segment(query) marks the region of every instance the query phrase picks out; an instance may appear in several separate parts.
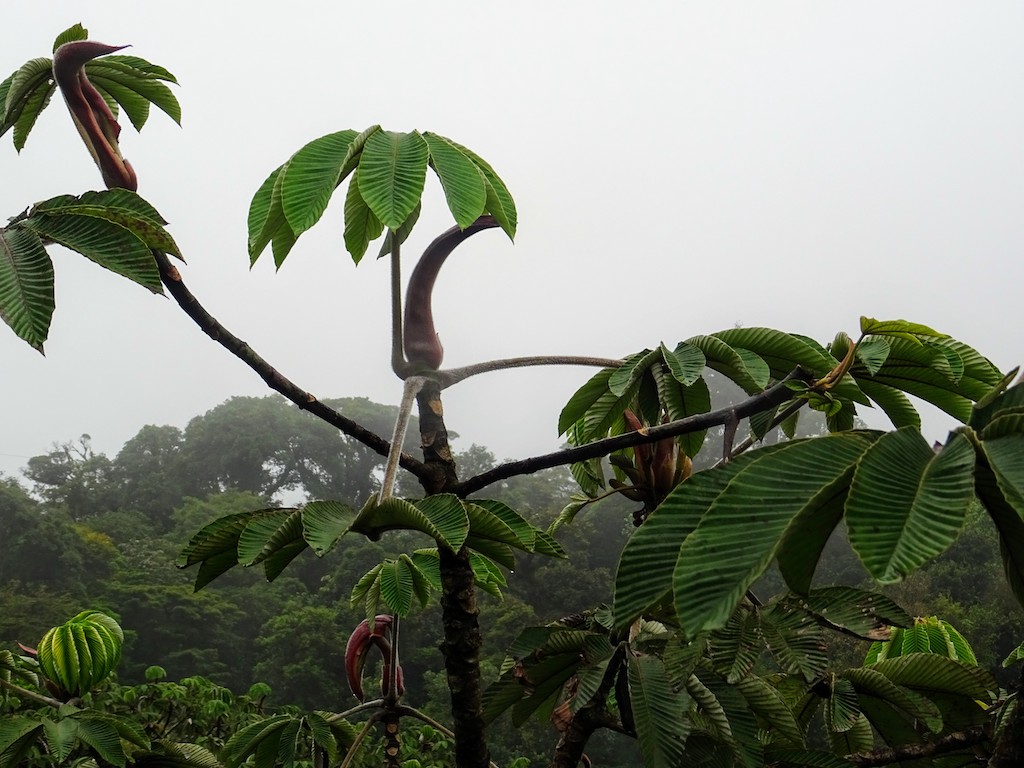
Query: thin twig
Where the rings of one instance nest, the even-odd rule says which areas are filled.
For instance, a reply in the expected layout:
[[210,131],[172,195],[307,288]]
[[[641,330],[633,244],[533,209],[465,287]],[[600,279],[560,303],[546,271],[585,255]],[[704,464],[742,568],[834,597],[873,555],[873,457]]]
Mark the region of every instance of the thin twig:
[[374,713],[366,722],[363,727],[354,739],[348,750],[344,759],[339,768],[349,768],[358,751],[360,745],[373,726],[383,717],[383,713]]
[[394,426],[391,444],[391,450],[387,458],[385,472],[378,498],[378,502],[382,502],[393,494],[396,475],[400,456],[412,410],[413,402],[427,380],[421,376],[411,376],[404,381],[403,394]]
[[[153,251],[160,273],[163,284],[184,312],[210,337],[250,367],[266,382],[269,387],[283,395],[301,409],[309,412],[386,458],[390,451],[390,444],[378,435],[326,405],[309,392],[303,390],[275,369],[246,343],[230,332],[205,309],[185,285],[179,272],[166,255],[159,251]],[[400,465],[418,477],[424,477],[428,472],[425,466],[407,453],[400,453]]]
[[495,360],[478,363],[463,367],[437,371],[434,375],[443,390],[465,379],[478,374],[512,368],[551,365],[575,365],[608,368],[618,368],[624,363],[621,359],[615,359],[583,356],[558,355],[554,356],[530,356]]
[[791,398],[792,393],[786,384],[793,379],[807,380],[808,374],[798,367],[774,386],[739,403],[725,408],[649,427],[645,433],[634,431],[594,441],[581,446],[561,450],[548,454],[505,463],[458,484],[450,491],[464,497],[501,480],[546,469],[604,456],[619,450],[637,445],[653,443],[659,440],[700,431],[715,426],[726,424],[731,417],[741,419],[777,406]]
[[325,722],[332,723],[348,718],[365,710],[384,707],[384,698],[378,698],[360,704],[342,712],[331,715],[325,718]]

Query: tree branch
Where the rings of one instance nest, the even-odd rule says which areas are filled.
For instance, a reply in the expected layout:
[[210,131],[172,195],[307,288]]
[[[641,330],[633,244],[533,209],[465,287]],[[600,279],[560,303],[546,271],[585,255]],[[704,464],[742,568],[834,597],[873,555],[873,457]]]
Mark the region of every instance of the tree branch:
[[742,419],[779,405],[791,399],[792,393],[786,383],[795,379],[809,381],[809,375],[798,367],[774,386],[735,405],[650,427],[644,433],[637,431],[629,432],[543,455],[505,463],[458,484],[451,492],[464,497],[501,480],[546,469],[604,456],[621,449],[643,444],[653,443],[665,438],[687,434],[728,423],[730,419]]
[[573,365],[592,366],[604,368],[616,368],[622,366],[623,360],[606,358],[560,355],[562,356],[532,356],[494,360],[474,364],[458,368],[438,371],[435,376],[443,390],[469,377],[482,373],[511,368],[550,365]]
[[851,764],[860,768],[874,768],[900,762],[915,760],[952,752],[984,742],[988,737],[985,726],[979,725],[960,731],[951,733],[934,740],[916,744],[908,744],[893,748],[876,750],[871,752],[848,755],[844,759]]
[[4,687],[13,692],[20,697],[29,699],[37,703],[47,705],[55,708],[59,708],[64,704],[60,700],[36,693],[0,678],[0,687]]
[[[385,439],[326,405],[309,392],[303,390],[279,372],[253,350],[248,344],[231,333],[205,309],[185,285],[179,272],[166,255],[159,251],[153,251],[163,284],[184,312],[210,337],[255,371],[271,389],[280,393],[296,405],[323,420],[382,456],[387,458],[391,446]],[[429,472],[425,465],[403,451],[400,456],[399,464],[422,480]]]

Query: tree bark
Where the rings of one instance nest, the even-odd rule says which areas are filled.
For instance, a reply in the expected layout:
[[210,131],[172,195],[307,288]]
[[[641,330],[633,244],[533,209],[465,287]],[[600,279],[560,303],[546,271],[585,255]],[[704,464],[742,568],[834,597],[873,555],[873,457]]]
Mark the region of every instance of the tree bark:
[[[441,602],[444,639],[441,645],[451,698],[456,764],[457,768],[489,768],[490,757],[482,711],[482,691],[479,655],[482,639],[479,624],[473,571],[469,559],[469,551],[464,547],[456,554],[439,545],[442,592]],[[448,492],[457,484],[458,480],[445,426],[439,385],[429,380],[417,396],[424,463],[430,472],[420,478],[428,494]]]

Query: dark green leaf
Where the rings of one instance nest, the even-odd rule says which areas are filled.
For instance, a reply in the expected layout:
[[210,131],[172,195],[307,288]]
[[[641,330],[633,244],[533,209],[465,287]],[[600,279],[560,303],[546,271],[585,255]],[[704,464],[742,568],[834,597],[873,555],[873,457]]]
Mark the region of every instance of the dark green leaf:
[[292,232],[297,236],[309,229],[320,219],[341,179],[340,174],[350,148],[357,135],[354,130],[344,130],[315,139],[304,146],[289,159],[282,183],[281,191],[283,212]]
[[54,306],[54,275],[51,261],[37,234],[21,227],[0,229],[0,316],[19,337],[41,352],[47,337]]
[[908,427],[884,435],[864,454],[854,475],[846,505],[846,513],[850,542],[873,577],[884,584],[898,581],[928,560],[941,553],[955,540],[973,496],[973,478],[974,452],[968,440],[958,434],[937,454],[916,429]]
[[418,132],[400,133],[385,131],[375,131],[366,141],[359,164],[359,186],[363,199],[384,226],[396,230],[403,224],[419,202],[423,192],[428,156],[427,144]]
[[306,504],[302,510],[302,521],[304,538],[319,558],[331,550],[348,528],[355,516],[355,511],[341,502],[331,501],[314,501]]
[[653,656],[638,656],[628,655],[628,674],[631,705],[636,725],[638,743],[643,757],[645,768],[676,768],[683,764],[683,749],[688,732],[684,715],[687,705],[686,698],[673,690],[661,660]]
[[448,205],[460,229],[466,229],[483,213],[487,199],[485,178],[478,166],[460,149],[448,139],[427,131],[423,136],[429,151],[431,164],[441,181]]

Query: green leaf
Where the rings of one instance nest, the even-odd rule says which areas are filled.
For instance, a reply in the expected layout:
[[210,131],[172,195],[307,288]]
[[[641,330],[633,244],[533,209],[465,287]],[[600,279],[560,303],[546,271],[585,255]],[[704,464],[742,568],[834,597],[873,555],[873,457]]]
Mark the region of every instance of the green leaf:
[[878,640],[889,635],[889,626],[906,627],[913,624],[913,618],[889,598],[879,593],[848,587],[837,586],[811,590],[802,603],[804,607],[832,628],[839,628],[865,639]]
[[247,726],[236,732],[231,737],[225,745],[221,756],[226,768],[235,768],[245,762],[247,758],[255,753],[265,741],[269,741],[273,746],[273,753],[275,758],[280,732],[288,722],[294,719],[289,715],[273,715]]
[[270,174],[255,194],[250,204],[248,216],[248,247],[251,265],[255,262],[269,244],[276,238],[283,240],[290,236],[294,238],[283,211],[280,188],[287,162]]
[[21,227],[0,229],[0,316],[19,337],[41,352],[46,341],[54,307],[54,275],[51,261],[37,234]]
[[608,391],[609,381],[616,368],[605,368],[598,372],[576,391],[561,411],[558,422],[558,435],[564,434],[585,415],[588,410]]
[[15,715],[10,715],[0,721],[0,768],[17,768],[23,764],[23,759],[32,748],[43,729],[43,724],[38,718]]
[[96,61],[104,66],[118,68],[130,73],[137,77],[144,77],[149,79],[162,80],[177,84],[176,78],[167,69],[136,56],[123,54],[113,54]]
[[916,429],[908,427],[881,436],[862,458],[854,476],[846,504],[846,516],[851,544],[872,576],[883,584],[899,580],[950,546],[958,534],[973,496],[974,451],[966,437],[956,434],[937,455]]
[[698,347],[681,341],[672,352],[662,343],[660,347],[663,357],[674,379],[683,385],[688,387],[696,382],[701,376],[707,361],[703,352]]
[[79,719],[77,732],[78,738],[94,749],[104,761],[119,767],[124,766],[127,759],[122,746],[119,733],[110,723],[103,719],[89,717]]
[[237,558],[239,563],[245,566],[263,563],[267,580],[272,581],[294,557],[306,548],[307,544],[302,535],[302,511],[294,508],[266,509],[253,515],[240,535],[237,546]]
[[926,326],[902,320],[896,320],[882,321],[862,316],[860,320],[860,327],[862,336],[875,335],[902,338],[912,341],[919,341],[918,337],[949,338]]
[[335,501],[314,501],[306,504],[302,509],[303,536],[318,557],[322,557],[333,548],[348,529],[355,516],[355,511],[345,504]]
[[875,375],[886,361],[891,351],[891,346],[885,338],[878,338],[866,339],[859,344],[855,353],[858,360],[864,367],[870,375]]
[[20,152],[24,148],[28,136],[42,111],[47,107],[57,86],[51,81],[43,80],[38,87],[27,96],[23,103],[18,116],[13,125],[13,140],[16,151]]
[[[698,378],[691,386],[682,385],[674,376],[668,375],[663,367],[659,366],[654,369],[653,373],[660,401],[670,420],[677,420],[701,413],[711,411],[711,395],[707,382],[702,378]],[[677,442],[680,451],[686,455],[692,457],[698,454],[705,440],[707,431],[703,430],[679,436]]]
[[878,662],[868,667],[881,673],[895,684],[923,692],[927,696],[932,692],[948,693],[975,699],[984,699],[999,686],[988,672],[978,666],[970,665],[940,655],[928,653],[914,653]]
[[65,761],[74,746],[77,733],[77,722],[69,717],[56,722],[43,718],[44,734],[48,750],[58,764]]
[[645,768],[675,768],[683,764],[683,749],[688,732],[684,715],[686,711],[687,700],[673,690],[663,664],[657,657],[645,655],[641,656],[628,655],[628,673],[630,701],[636,725],[637,737]]
[[404,133],[377,130],[366,140],[359,166],[359,184],[360,192],[369,207],[385,226],[394,230],[401,226],[419,202],[423,192],[428,156],[427,144],[418,132]]
[[697,527],[705,512],[737,473],[756,459],[762,458],[777,446],[745,455],[715,470],[695,474],[674,490],[627,541],[619,561],[615,579],[613,610],[616,628],[626,628],[645,611],[673,590],[673,576],[681,545]]
[[723,628],[711,633],[708,642],[708,655],[715,670],[725,678],[728,683],[733,684],[745,678],[751,673],[761,654],[763,647],[763,642],[760,635],[757,616],[750,612],[742,610],[736,610]]
[[851,683],[858,694],[875,697],[904,712],[912,718],[923,722],[929,730],[935,733],[941,732],[942,720],[940,711],[931,701],[909,689],[897,685],[878,670],[867,668],[854,668],[845,671],[842,676]]
[[896,428],[909,427],[920,428],[921,424],[920,415],[909,399],[900,390],[879,382],[869,379],[856,377],[859,385],[864,393],[882,409]]
[[485,211],[493,215],[500,226],[510,239],[514,240],[517,227],[517,213],[514,201],[505,184],[486,161],[467,148],[449,139],[450,144],[474,162],[480,171],[485,181],[486,201]]
[[409,563],[402,560],[386,560],[383,564],[379,577],[381,598],[392,612],[403,617],[408,616],[411,609],[414,592],[413,578]]
[[48,58],[36,58],[28,61],[12,74],[5,93],[3,121],[0,125],[0,136],[10,129],[19,119],[29,103],[31,95],[38,89],[45,86],[52,78],[52,60]]
[[469,532],[469,520],[463,501],[451,494],[440,494],[422,499],[414,504],[404,500],[392,497],[378,503],[376,497],[371,499],[351,524],[350,530],[375,539],[388,530],[419,530],[453,551],[459,551]]
[[807,682],[812,682],[824,671],[828,663],[823,633],[810,614],[786,602],[780,602],[761,615],[761,631],[767,646],[780,666],[789,673],[799,675]]
[[484,211],[487,199],[486,182],[483,173],[473,160],[469,157],[449,139],[430,132],[424,132],[423,137],[429,150],[430,164],[434,169],[441,181],[448,205],[459,227],[464,229],[471,225]]
[[89,216],[103,219],[127,229],[149,247],[181,258],[180,250],[164,227],[167,223],[155,208],[133,191],[122,189],[112,189],[95,192],[88,192],[76,197],[64,195],[39,203],[32,208],[30,219],[38,213]]
[[155,259],[146,243],[129,229],[103,217],[76,213],[34,213],[23,225],[41,236],[60,244],[85,256],[101,266],[125,277],[155,293],[162,293],[163,289]]
[[345,130],[321,137],[308,143],[292,156],[287,165],[281,187],[282,205],[285,217],[293,233],[297,236],[309,229],[321,218],[335,190],[342,180],[341,170],[348,156],[350,148],[357,135],[354,130]]
[[194,588],[196,592],[223,573],[238,564],[237,546],[240,536],[254,513],[246,512],[222,517],[209,524],[195,534],[179,556],[176,566],[180,568],[184,568],[200,563],[200,569],[196,577]]
[[[91,79],[95,79],[108,86],[112,83],[129,90],[158,107],[176,123],[181,125],[181,110],[179,102],[168,86],[144,72],[137,72],[135,66],[117,66],[125,62],[116,60],[112,63],[106,57],[88,62],[85,66],[86,75]],[[142,128],[137,123],[136,128]]]
[[54,52],[65,43],[88,39],[88,30],[83,27],[81,23],[76,24],[60,33],[55,39],[52,50]]
[[773,737],[773,743],[781,739],[796,745],[803,745],[803,734],[788,704],[779,691],[758,675],[749,675],[736,682],[736,687],[743,696],[751,710],[762,720],[767,723]]
[[[863,433],[847,433],[827,437],[786,443],[762,457],[746,465],[707,509],[696,529],[681,545],[673,578],[676,608],[683,629],[689,637],[704,629],[713,629],[723,625],[749,587],[769,565],[787,528],[798,515],[810,515],[814,510],[827,506],[837,491],[848,483],[851,469],[874,438]],[[749,535],[752,530],[758,530],[756,538]],[[689,483],[680,486],[684,494]]]
[[620,398],[635,387],[641,379],[655,363],[662,360],[661,351],[645,349],[628,357],[620,368],[615,369],[608,380],[608,390],[615,396]]
[[346,247],[356,265],[360,262],[367,249],[369,242],[378,238],[383,231],[383,225],[374,213],[367,205],[360,192],[358,181],[359,173],[357,169],[349,185],[345,203],[345,223],[344,236]]
[[763,388],[755,379],[747,369],[743,357],[728,344],[714,336],[695,336],[683,342],[678,346],[689,345],[697,347],[704,354],[708,367],[722,374],[738,385],[746,394],[750,395],[760,392]]
[[150,101],[116,80],[94,73],[90,79],[93,84],[106,99],[113,100],[125,112],[135,129],[140,131],[147,121],[150,113]]
[[394,250],[396,238],[399,246],[405,242],[409,236],[420,216],[422,205],[422,200],[402,225],[397,231],[387,230],[385,237],[378,255],[378,259],[390,255]]

